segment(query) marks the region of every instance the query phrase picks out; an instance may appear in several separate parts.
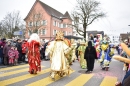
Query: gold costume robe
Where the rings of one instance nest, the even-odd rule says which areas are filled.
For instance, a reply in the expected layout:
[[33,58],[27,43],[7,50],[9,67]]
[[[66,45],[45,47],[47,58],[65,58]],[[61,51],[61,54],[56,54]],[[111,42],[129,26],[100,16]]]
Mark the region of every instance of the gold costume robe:
[[46,53],[47,52],[51,53],[50,54],[51,66],[51,70],[54,71],[63,71],[67,69],[68,64],[67,63],[67,59],[65,55],[70,51],[70,48],[66,45],[64,41],[54,41],[50,42],[50,43],[47,47]]

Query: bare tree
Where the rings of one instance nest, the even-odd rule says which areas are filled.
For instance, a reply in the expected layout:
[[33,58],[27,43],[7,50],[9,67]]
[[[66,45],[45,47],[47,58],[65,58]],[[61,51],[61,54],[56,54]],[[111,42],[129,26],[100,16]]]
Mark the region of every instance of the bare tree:
[[[74,9],[71,14],[73,21],[73,26],[79,35],[83,36],[86,41],[86,31],[89,25],[91,25],[95,20],[100,18],[105,17],[105,13],[102,12],[99,6],[100,4],[101,3],[94,0],[77,0],[77,5]],[[79,26],[82,25],[83,29],[79,29]]]
[[13,35],[15,31],[18,31],[21,24],[21,20],[20,13],[19,11],[13,11],[15,12],[10,12],[6,14],[4,18],[1,22],[2,22],[2,28],[5,30],[3,30],[6,35],[6,37],[11,38],[14,36],[15,35]]
[[28,24],[27,30],[28,30],[30,34],[33,33],[40,33],[39,30],[44,24],[42,23],[45,23],[44,18],[44,13],[41,11],[37,11],[34,9],[31,13],[28,19],[30,21],[26,24]]
[[4,34],[5,30],[2,24],[2,22],[0,22],[0,37],[4,37]]

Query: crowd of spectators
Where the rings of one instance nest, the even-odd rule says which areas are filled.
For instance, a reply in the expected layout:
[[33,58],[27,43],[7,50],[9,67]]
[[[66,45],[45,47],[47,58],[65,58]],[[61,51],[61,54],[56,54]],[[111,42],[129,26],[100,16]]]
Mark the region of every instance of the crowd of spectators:
[[[27,50],[28,52],[27,45],[27,39],[23,39],[23,40],[18,38],[18,39],[7,40],[6,38],[2,38],[1,40],[0,38],[0,65],[7,65],[5,66],[17,65],[21,63],[26,63],[28,62],[27,55]],[[45,54],[46,47],[48,43],[48,42],[45,43],[44,41],[42,42],[41,43],[40,51],[41,55],[41,60],[48,60],[50,59],[46,57]]]

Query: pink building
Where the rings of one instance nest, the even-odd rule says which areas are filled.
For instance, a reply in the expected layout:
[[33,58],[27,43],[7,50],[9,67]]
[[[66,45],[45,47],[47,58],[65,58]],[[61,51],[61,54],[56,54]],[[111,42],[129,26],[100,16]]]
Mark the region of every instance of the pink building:
[[46,40],[44,39],[49,40],[53,38],[54,38],[57,31],[63,31],[64,33],[64,35],[72,35],[72,26],[71,28],[72,21],[70,16],[68,12],[67,12],[64,14],[63,14],[49,6],[42,2],[38,0],[36,0],[30,11],[24,20],[25,20],[26,24],[26,32],[25,37],[28,38],[29,36],[32,32],[32,31],[36,31],[39,35],[41,39]]

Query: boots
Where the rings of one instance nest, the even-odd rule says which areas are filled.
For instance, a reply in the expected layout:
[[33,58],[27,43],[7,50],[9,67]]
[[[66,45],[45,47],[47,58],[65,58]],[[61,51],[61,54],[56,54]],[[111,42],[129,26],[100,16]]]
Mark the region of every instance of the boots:
[[106,67],[105,70],[108,71],[109,67]]
[[121,82],[118,82],[114,85],[117,86],[122,86]]

